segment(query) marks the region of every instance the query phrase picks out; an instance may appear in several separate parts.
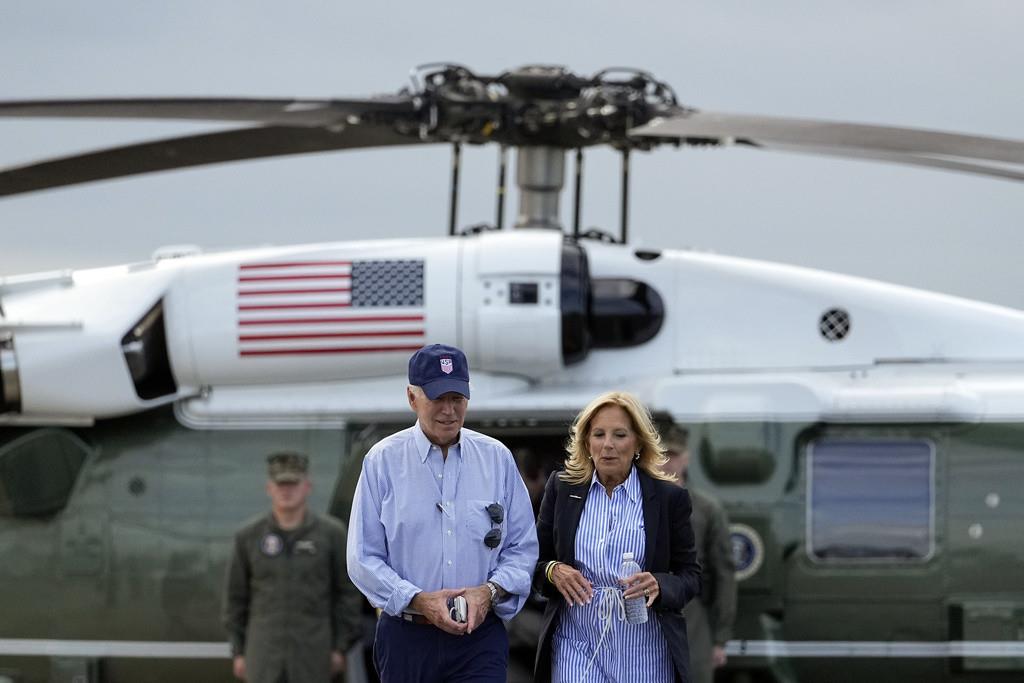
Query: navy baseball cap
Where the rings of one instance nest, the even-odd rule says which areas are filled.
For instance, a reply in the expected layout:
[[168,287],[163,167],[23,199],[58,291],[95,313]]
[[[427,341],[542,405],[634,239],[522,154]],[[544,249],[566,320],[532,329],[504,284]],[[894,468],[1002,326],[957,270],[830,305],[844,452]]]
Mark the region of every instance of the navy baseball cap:
[[421,387],[428,398],[433,400],[448,392],[457,392],[468,399],[470,395],[468,362],[464,353],[456,347],[440,344],[432,344],[424,347],[415,352],[409,360],[408,379],[410,384]]

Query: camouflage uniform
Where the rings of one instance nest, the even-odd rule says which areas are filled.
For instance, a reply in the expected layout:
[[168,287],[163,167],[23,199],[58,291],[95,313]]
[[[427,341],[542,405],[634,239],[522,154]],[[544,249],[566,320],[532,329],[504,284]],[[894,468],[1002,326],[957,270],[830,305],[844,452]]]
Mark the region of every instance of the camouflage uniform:
[[346,530],[342,523],[332,518],[321,517],[307,511],[302,525],[290,531],[280,530],[271,514],[259,518],[237,533],[228,575],[224,621],[230,636],[232,656],[245,655],[248,683],[317,683],[330,681],[330,651],[335,650],[344,653],[356,636],[361,597],[347,577],[345,554]]
[[712,683],[714,672],[711,656],[713,645],[725,645],[731,636],[736,609],[736,591],[735,572],[727,517],[722,507],[714,498],[690,488],[693,509],[691,519],[696,541],[698,557],[703,569],[702,591],[700,597],[688,603],[683,612],[687,622],[687,634],[690,650],[690,679],[692,683]]

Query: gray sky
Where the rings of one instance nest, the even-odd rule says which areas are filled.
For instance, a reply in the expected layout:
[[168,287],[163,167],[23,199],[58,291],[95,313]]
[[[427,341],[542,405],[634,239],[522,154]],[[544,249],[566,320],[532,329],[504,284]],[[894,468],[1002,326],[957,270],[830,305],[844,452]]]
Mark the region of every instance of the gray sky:
[[[1016,0],[864,0],[844,3],[718,0],[702,2],[627,3],[602,0],[515,3],[307,0],[279,3],[221,1],[70,3],[38,0],[0,5],[0,99],[150,95],[330,97],[392,92],[407,83],[408,68],[427,61],[458,61],[481,73],[494,73],[528,63],[559,63],[588,74],[607,66],[641,67],[672,84],[683,103],[707,110],[836,119],[1024,138],[1023,4]],[[1024,279],[1019,270],[1024,184],[950,173],[738,149],[663,151],[635,156],[631,219],[633,241],[646,246],[685,247],[835,270],[1024,308]],[[159,245],[193,243],[211,249],[261,244],[445,234],[450,150],[442,148],[325,154],[152,175],[0,200],[0,275],[146,259]],[[149,123],[0,121],[0,166],[201,128]],[[588,156],[584,224],[616,231],[618,218],[617,159],[599,151]],[[483,147],[465,153],[461,224],[492,220],[497,150]]]

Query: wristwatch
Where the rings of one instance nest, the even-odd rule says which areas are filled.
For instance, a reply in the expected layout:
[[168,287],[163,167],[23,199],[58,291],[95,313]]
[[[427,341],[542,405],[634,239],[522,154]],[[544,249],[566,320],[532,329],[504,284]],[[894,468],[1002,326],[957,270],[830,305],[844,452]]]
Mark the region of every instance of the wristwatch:
[[492,605],[496,602],[497,598],[498,590],[496,584],[488,580],[485,584],[490,591],[490,600]]

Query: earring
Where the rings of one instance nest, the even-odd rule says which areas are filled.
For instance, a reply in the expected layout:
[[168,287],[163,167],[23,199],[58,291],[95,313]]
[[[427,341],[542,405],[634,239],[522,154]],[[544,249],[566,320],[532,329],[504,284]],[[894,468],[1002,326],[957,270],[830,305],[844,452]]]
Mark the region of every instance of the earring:
[[639,461],[640,457],[640,453],[638,450],[634,455],[634,459],[635,461]]

